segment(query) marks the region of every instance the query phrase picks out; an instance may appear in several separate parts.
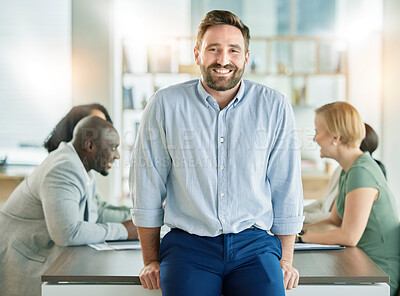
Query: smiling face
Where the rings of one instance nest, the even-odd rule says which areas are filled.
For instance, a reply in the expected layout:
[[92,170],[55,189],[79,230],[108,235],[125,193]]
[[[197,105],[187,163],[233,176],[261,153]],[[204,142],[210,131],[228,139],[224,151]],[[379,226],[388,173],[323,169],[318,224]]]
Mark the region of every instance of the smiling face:
[[315,129],[316,133],[314,139],[315,142],[321,147],[320,154],[321,158],[327,157],[328,158],[332,158],[336,146],[333,144],[335,141],[335,137],[330,134],[326,128],[323,119],[320,117],[323,115],[317,114],[315,118]]
[[247,65],[249,56],[249,52],[245,48],[244,37],[239,29],[230,25],[216,25],[208,28],[203,37],[201,47],[194,49],[196,63],[200,66],[203,82],[211,89],[218,91],[227,91],[239,85],[240,80]]
[[96,150],[95,154],[93,158],[93,165],[92,169],[98,172],[104,176],[107,176],[112,165],[115,159],[119,159],[120,155],[117,148],[120,141],[119,136],[115,129],[107,128],[102,131],[102,134],[96,146]]

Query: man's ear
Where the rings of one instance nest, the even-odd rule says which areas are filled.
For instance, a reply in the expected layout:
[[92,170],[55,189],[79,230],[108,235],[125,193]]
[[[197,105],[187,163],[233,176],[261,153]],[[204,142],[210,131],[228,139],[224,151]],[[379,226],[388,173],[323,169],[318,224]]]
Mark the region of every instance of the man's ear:
[[250,52],[249,49],[245,55],[245,67],[247,67],[250,55]]
[[96,146],[93,140],[91,139],[87,139],[84,144],[84,147],[87,153],[92,154],[96,152]]
[[198,48],[196,47],[194,47],[194,55],[195,61],[197,65],[200,65],[200,60],[199,55],[200,57],[200,52]]

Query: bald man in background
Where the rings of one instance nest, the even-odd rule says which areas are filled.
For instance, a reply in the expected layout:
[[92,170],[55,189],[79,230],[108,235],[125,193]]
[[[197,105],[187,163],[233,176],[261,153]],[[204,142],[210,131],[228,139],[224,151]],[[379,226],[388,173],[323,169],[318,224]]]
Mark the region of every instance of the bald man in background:
[[0,211],[0,230],[2,238],[0,242],[0,290],[2,294],[7,296],[16,295],[41,295],[41,275],[61,252],[67,246],[82,245],[101,242],[106,240],[133,239],[137,238],[136,228],[131,221],[120,223],[97,223],[98,215],[94,200],[96,184],[93,170],[105,176],[107,175],[115,159],[119,159],[120,155],[117,148],[119,144],[119,136],[112,124],[96,116],[89,116],[81,120],[74,129],[73,139],[68,143],[62,142],[59,147],[48,156],[41,165],[16,188]]

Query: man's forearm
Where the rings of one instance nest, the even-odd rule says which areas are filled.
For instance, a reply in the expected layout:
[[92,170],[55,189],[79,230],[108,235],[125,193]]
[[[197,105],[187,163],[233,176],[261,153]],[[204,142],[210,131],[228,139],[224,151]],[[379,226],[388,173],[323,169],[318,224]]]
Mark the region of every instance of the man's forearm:
[[289,290],[297,287],[299,280],[299,273],[297,269],[293,267],[293,261],[294,247],[295,239],[296,235],[277,235],[281,242],[282,248],[282,257],[280,263],[282,269],[284,285],[285,289]]
[[282,247],[282,256],[281,260],[283,263],[283,261],[287,262],[291,264],[293,263],[293,259],[294,247],[295,239],[296,235],[278,235],[276,236],[280,239]]
[[152,262],[159,261],[160,234],[160,227],[153,228],[137,227],[138,232],[142,250],[143,261],[145,266]]

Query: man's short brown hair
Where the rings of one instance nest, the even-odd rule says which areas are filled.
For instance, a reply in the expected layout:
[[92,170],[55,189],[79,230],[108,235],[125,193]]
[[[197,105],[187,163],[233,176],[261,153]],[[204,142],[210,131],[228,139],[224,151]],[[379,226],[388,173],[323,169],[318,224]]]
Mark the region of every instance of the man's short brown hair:
[[217,25],[230,25],[236,27],[241,31],[244,38],[245,47],[246,53],[248,50],[250,39],[250,32],[248,27],[242,23],[242,21],[234,14],[228,11],[222,10],[213,10],[208,12],[205,17],[202,21],[199,26],[197,35],[196,48],[200,49],[203,38],[206,31],[209,27]]

